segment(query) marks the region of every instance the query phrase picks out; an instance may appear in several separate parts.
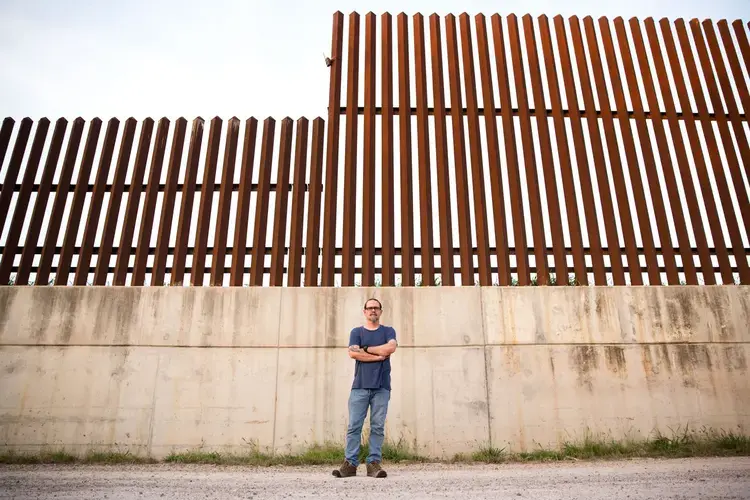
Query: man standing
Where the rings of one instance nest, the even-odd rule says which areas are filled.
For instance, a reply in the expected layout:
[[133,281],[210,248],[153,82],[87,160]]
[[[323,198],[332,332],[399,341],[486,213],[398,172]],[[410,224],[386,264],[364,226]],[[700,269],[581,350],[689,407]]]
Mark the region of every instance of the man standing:
[[364,308],[365,325],[351,330],[348,353],[349,357],[356,360],[354,377],[348,405],[349,413],[349,422],[346,441],[345,460],[341,467],[333,471],[334,477],[348,477],[356,475],[363,423],[369,407],[370,413],[370,425],[369,454],[366,460],[367,475],[371,477],[383,478],[387,476],[381,465],[385,423],[391,388],[391,368],[389,356],[397,349],[396,333],[394,328],[380,324],[382,305],[379,300],[373,298],[366,301]]

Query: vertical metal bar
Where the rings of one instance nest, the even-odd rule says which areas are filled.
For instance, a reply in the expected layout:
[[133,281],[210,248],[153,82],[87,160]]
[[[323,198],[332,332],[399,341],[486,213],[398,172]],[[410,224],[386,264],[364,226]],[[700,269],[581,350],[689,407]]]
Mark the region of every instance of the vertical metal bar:
[[[695,44],[701,64],[704,77],[715,113],[716,120],[735,190],[746,232],[750,232],[750,203],[747,192],[743,187],[744,185],[735,149],[724,112],[722,103],[713,73],[709,56],[700,28],[700,24],[695,18],[690,23]],[[730,223],[729,218],[736,219],[728,214],[733,211],[731,201],[727,200],[727,205],[722,198],[722,202],[730,234],[733,244],[733,249],[741,284],[750,284],[750,271],[738,227],[734,228],[734,223]],[[724,177],[723,169],[719,170],[715,165],[715,176]],[[721,182],[717,177],[717,185]],[[699,93],[696,88],[695,93]]]
[[[36,174],[40,161],[50,123],[46,117],[39,120],[27,162],[21,186],[15,206],[8,234],[6,238],[0,263],[0,283],[5,284],[9,283],[11,271],[18,248],[20,237],[27,211]],[[22,129],[19,133],[19,140],[17,140],[11,160],[12,163],[16,158],[19,164],[22,160],[26,140],[24,140],[23,148],[19,148],[22,139],[21,135]],[[7,183],[3,190],[3,195],[7,192],[13,193],[14,185]],[[22,282],[16,278],[15,284],[24,285],[28,284],[28,280]]]
[[595,285],[606,285],[607,283],[600,236],[598,219],[595,206],[593,189],[590,169],[584,137],[581,111],[576,91],[576,83],[573,77],[573,65],[567,39],[564,19],[559,15],[554,18],[556,36],[560,53],[561,65],[564,69],[563,74],[567,103],[570,114],[572,134],[586,222]]
[[[486,22],[483,14],[477,14],[474,18],[477,28],[477,44],[479,51],[479,72],[482,78],[482,99],[484,103],[484,123],[487,134],[487,160],[490,173],[490,184],[495,230],[495,251],[497,258],[497,269],[498,285],[507,286],[511,284],[510,269],[510,253],[508,247],[508,235],[506,226],[505,205],[500,158],[500,147],[498,143],[497,121],[492,84],[492,72]],[[487,206],[484,194],[483,179],[474,179],[475,198],[474,203],[474,210],[477,214],[477,228],[481,227],[484,232],[484,243],[480,244],[478,235],[477,240],[480,255],[485,252],[488,265],[489,261],[487,230],[487,222],[484,218]],[[472,67],[467,81],[474,87],[474,72]],[[481,276],[479,281],[481,285],[492,285],[488,283],[486,275],[483,283]],[[465,32],[469,32],[468,22]],[[471,45],[471,36],[467,41]],[[459,95],[458,103],[462,102]],[[491,273],[488,268],[487,274]],[[480,211],[476,209],[482,207]]]
[[495,57],[500,94],[501,110],[506,156],[508,164],[508,176],[514,232],[514,241],[518,284],[522,286],[528,285],[530,281],[528,256],[523,204],[521,196],[522,191],[516,139],[507,67],[507,58],[505,50],[503,30],[500,16],[496,14],[491,17],[495,50]]
[[[21,165],[28,141],[33,121],[29,118],[24,118],[21,122],[11,155],[0,195],[0,213],[8,214],[10,203],[12,199]],[[6,215],[0,219],[0,235],[5,227],[6,220],[10,218]]]
[[405,13],[400,13],[397,18],[398,44],[399,108],[400,161],[401,211],[401,273],[403,286],[414,286],[415,282],[414,254],[413,195],[411,126],[409,43],[408,18]]
[[[462,108],[461,74],[459,64],[458,41],[455,17],[450,13],[445,19],[451,106],[451,118],[456,182],[458,226],[459,240],[461,282],[463,286],[473,286],[475,279],[474,259],[472,245],[472,225],[469,194],[469,181],[466,160],[466,149]],[[483,179],[474,179],[475,221],[478,248],[479,280],[481,286],[491,286],[492,280],[486,213],[486,205]],[[476,91],[474,85],[473,57],[464,61],[464,71],[466,76],[467,110],[470,130],[478,130]],[[472,167],[481,173],[481,155],[479,155],[479,166],[472,160]],[[469,138],[476,143],[480,139],[478,135],[474,135]],[[464,44],[465,51],[470,49]]]
[[435,124],[435,139],[438,192],[438,206],[440,234],[440,254],[442,285],[447,286],[455,286],[453,249],[449,168],[448,161],[446,116],[442,59],[442,47],[440,17],[434,13],[430,18],[431,59]]
[[161,118],[158,124],[147,185],[138,238],[132,281],[132,286],[143,286],[144,284],[154,218],[155,209],[158,193],[170,122],[167,118]]
[[252,191],[252,183],[257,133],[257,119],[253,117],[246,120],[243,144],[243,152],[235,224],[235,229],[232,252],[232,259],[230,277],[230,286],[243,286],[244,272],[247,249],[247,231],[249,219],[250,200]]
[[[741,20],[735,20],[732,24],[735,32],[742,56],[746,69],[750,72],[750,46],[745,25],[743,24]],[[746,113],[750,112],[750,110],[746,109]]]
[[346,126],[344,177],[343,218],[342,271],[342,286],[354,286],[356,233],[357,152],[358,104],[359,52],[359,29],[360,21],[359,14],[352,12],[349,17],[349,31],[348,54]]
[[272,236],[272,249],[270,275],[270,286],[283,286],[284,258],[286,254],[286,238],[287,204],[289,185],[291,154],[291,145],[293,134],[293,121],[287,117],[282,120],[281,126],[276,188],[275,193],[275,215]]
[[[541,40],[551,104],[551,111],[555,128],[556,142],[558,151],[568,224],[576,282],[581,285],[588,285],[588,277],[584,255],[582,234],[573,174],[565,120],[562,106],[561,95],[551,37],[548,17],[543,15],[538,18]],[[564,280],[567,282],[567,275]]]
[[[671,237],[666,214],[666,210],[662,194],[662,190],[650,137],[650,133],[647,122],[633,60],[632,51],[628,39],[624,22],[622,18],[614,18],[614,22],[619,47],[633,108],[635,121],[648,184],[655,217],[668,284],[679,284],[679,279]],[[650,285],[662,284],[660,279],[653,281],[650,273]]]
[[[702,23],[705,33],[705,37],[713,63],[729,117],[732,128],[746,176],[750,177],[750,148],[739,112],[731,83],[729,79],[729,73],[724,63],[723,57],[718,45],[718,41],[711,20],[706,20]],[[726,148],[732,148],[729,152],[730,164],[737,163],[737,156],[726,121],[726,117],[722,116],[718,121],[720,131]],[[738,187],[744,185],[737,165],[737,175],[733,173],[733,177],[737,191],[746,191]],[[738,89],[744,88],[747,95],[747,87],[740,71],[740,76],[735,83]],[[718,98],[719,91],[716,87],[715,78],[711,77],[708,89],[714,88]],[[695,24],[694,30],[699,30],[698,21],[694,20],[691,25]],[[743,217],[750,213],[750,204],[746,205],[748,212],[743,213]],[[699,54],[704,50],[704,44],[700,45]],[[750,220],[746,219],[746,227],[750,227]],[[705,59],[709,59],[707,54]],[[728,140],[724,140],[725,135]],[[721,101],[720,97],[717,102]]]
[[[713,276],[713,266],[700,211],[699,203],[692,177],[689,161],[683,140],[681,127],[676,111],[672,92],[658,37],[653,19],[649,18],[645,20],[645,26],[664,105],[671,134],[672,142],[675,151],[682,184],[682,190],[685,196],[693,230],[699,253],[699,258],[702,270],[704,276]],[[698,285],[697,276],[686,273],[686,282],[690,285]]]
[[342,58],[343,28],[344,15],[337,11],[333,16],[332,41],[332,60],[329,90],[328,125],[326,157],[325,190],[323,228],[322,269],[322,285],[327,287],[334,286],[337,215],[337,191],[339,144]]
[[320,251],[320,222],[321,200],[323,191],[322,174],[324,122],[322,118],[316,118],[313,122],[312,142],[311,147],[310,186],[308,198],[307,223],[307,236],[305,252],[305,277],[304,286],[318,286],[319,267],[318,259]]
[[[55,281],[55,285],[66,285],[70,274],[70,267],[78,232],[83,215],[83,206],[85,201],[89,180],[100,133],[102,122],[100,118],[94,118],[90,124],[86,142],[75,188],[60,255]],[[79,256],[78,266],[82,265]]]
[[219,150],[221,131],[224,122],[217,116],[211,120],[207,150],[200,200],[191,273],[191,286],[203,286],[205,270],[205,261],[210,220]]
[[426,70],[424,23],[423,16],[415,13],[413,20],[415,51],[415,66],[416,94],[418,163],[419,181],[420,221],[420,228],[421,238],[420,247],[422,278],[423,285],[431,286],[435,284],[435,273],[432,212],[429,133]]
[[[609,21],[606,17],[600,17],[599,23],[610,79],[612,85],[628,170],[631,181],[631,189],[633,194],[636,210],[638,227],[641,233],[643,248],[650,285],[660,284],[661,282],[657,257],[644,189],[643,181],[636,152],[634,139],[620,74],[613,44]],[[631,269],[631,283],[633,270],[630,264],[633,259],[628,253],[628,262]],[[642,271],[638,271],[638,275],[642,276]]]
[[[731,35],[728,24],[726,20],[720,20],[717,24],[732,73],[734,82],[737,88],[744,112],[746,116],[750,113],[750,94],[748,91],[748,86],[741,67],[736,48]],[[750,165],[745,164],[746,169],[750,168]],[[744,41],[747,42],[746,36]]]
[[572,16],[569,20],[583,97],[590,142],[593,154],[596,177],[597,179],[604,223],[613,281],[615,285],[626,285],[614,210],[609,184],[609,178],[606,166],[597,115],[587,62],[586,50],[582,37],[579,20],[576,16]]
[[13,129],[16,121],[9,117],[6,117],[3,121],[2,126],[0,129],[0,173],[2,172],[2,168],[9,144]]
[[113,281],[114,286],[121,286],[125,285],[131,251],[134,230],[136,225],[139,205],[148,154],[150,146],[154,122],[152,118],[146,118],[143,123],[136,155],[125,212],[125,218],[123,222]]
[[382,286],[395,286],[395,241],[394,164],[393,94],[393,78],[392,19],[390,13],[384,13],[381,17],[381,39],[382,85],[382,226]]
[[[24,284],[28,283],[43,221],[45,216],[46,208],[51,189],[68,123],[66,119],[60,118],[56,122],[52,138],[45,162],[28,228],[16,277],[17,284]],[[38,283],[38,278],[34,281]]]
[[[660,22],[662,34],[670,63],[685,126],[690,143],[695,167],[700,185],[702,198],[704,203],[719,266],[723,276],[731,281],[732,272],[727,250],[719,217],[719,210],[714,199],[713,188],[708,175],[706,162],[704,157],[699,134],[693,114],[691,103],[689,99],[682,68],[669,21],[663,18]],[[708,273],[704,267],[703,276],[706,285],[715,285],[716,281],[712,263],[709,260],[711,267]],[[705,267],[705,262],[701,258],[701,265]]]
[[201,117],[196,117],[193,122],[185,175],[181,197],[181,202],[171,275],[171,286],[182,286],[184,278],[189,235],[195,196],[196,182],[202,145],[205,122]]
[[297,131],[295,145],[294,174],[292,188],[292,197],[289,254],[287,285],[293,287],[299,287],[301,283],[301,263],[303,251],[302,244],[303,234],[306,169],[308,132],[308,120],[304,118],[299,118],[296,127]]
[[210,282],[212,286],[223,286],[225,259],[227,251],[228,229],[233,188],[233,183],[240,123],[238,117],[234,117],[229,120],[226,135],[224,154],[224,162],[222,172],[218,210],[213,249],[211,276]]
[[528,57],[538,134],[545,184],[545,190],[554,258],[554,266],[556,277],[555,284],[567,284],[568,271],[562,225],[562,217],[557,188],[557,184],[548,119],[549,118],[544,97],[544,89],[542,81],[533,18],[527,14],[523,18],[525,41]]
[[[622,230],[630,276],[630,284],[638,286],[643,284],[642,271],[639,260],[633,224],[620,154],[620,150],[615,130],[612,109],[604,76],[604,69],[598,45],[597,36],[593,20],[589,15],[583,19],[591,65],[600,107],[607,151],[609,156],[611,176],[615,191],[618,206],[620,226]],[[609,190],[609,184],[599,188]]]
[[36,284],[48,283],[53,258],[56,252],[56,246],[68,197],[72,175],[79,148],[85,122],[80,116],[74,120],[68,142],[56,191],[52,209],[45,233],[44,243],[36,278]]
[[250,286],[262,286],[265,270],[266,237],[268,213],[270,184],[270,178],[272,167],[273,150],[275,127],[275,119],[268,117],[264,122],[259,169],[259,178],[255,210],[255,218],[250,276]]
[[157,238],[151,282],[151,286],[160,286],[164,285],[165,272],[171,232],[178,180],[185,139],[187,120],[181,117],[176,120],[171,149],[164,194],[162,201],[162,207]]
[[364,80],[364,123],[363,180],[362,261],[362,286],[374,286],[375,264],[375,196],[376,183],[375,176],[375,132],[376,62],[376,16],[370,11],[365,18],[365,57]]
[[[119,213],[126,175],[134,139],[135,128],[137,123],[133,117],[126,120],[115,169],[114,179],[111,188],[102,237],[100,242],[93,284],[99,286],[106,285],[109,269],[110,259],[113,249],[113,244],[117,223],[120,218]],[[106,176],[100,189],[106,190]]]
[[99,162],[92,196],[83,237],[73,285],[82,286],[88,284],[88,276],[91,269],[90,265],[99,223],[107,182],[120,122],[113,117],[108,123]]

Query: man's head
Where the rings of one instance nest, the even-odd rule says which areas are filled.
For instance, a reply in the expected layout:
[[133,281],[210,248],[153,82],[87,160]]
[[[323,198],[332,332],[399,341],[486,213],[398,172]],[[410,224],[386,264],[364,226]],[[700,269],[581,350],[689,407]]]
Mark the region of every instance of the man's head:
[[379,300],[374,298],[370,298],[365,302],[363,310],[364,315],[366,320],[372,323],[378,323],[380,317],[382,313],[382,305]]

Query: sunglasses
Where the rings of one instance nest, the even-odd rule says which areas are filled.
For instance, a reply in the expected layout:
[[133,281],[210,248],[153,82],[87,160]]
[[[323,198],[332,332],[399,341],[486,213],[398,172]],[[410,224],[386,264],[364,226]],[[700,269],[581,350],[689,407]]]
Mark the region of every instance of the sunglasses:
[[376,307],[365,307],[365,310],[370,311],[377,311],[381,310],[381,307],[380,307],[374,306]]

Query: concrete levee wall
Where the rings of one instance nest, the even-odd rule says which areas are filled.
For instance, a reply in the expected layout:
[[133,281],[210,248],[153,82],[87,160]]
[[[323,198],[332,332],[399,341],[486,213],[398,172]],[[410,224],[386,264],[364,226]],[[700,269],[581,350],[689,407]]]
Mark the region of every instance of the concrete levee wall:
[[519,451],[552,446],[590,434],[634,439],[689,426],[746,431],[750,425],[750,286],[680,287],[368,288],[184,288],[0,287],[0,449],[26,451],[61,448],[79,453],[94,449],[122,449],[159,458],[172,452],[197,449],[242,452],[257,446],[262,451],[295,452],[317,443],[344,441],[348,398],[355,363],[346,354],[349,330],[362,322],[361,308],[366,298],[373,296],[384,302],[383,322],[396,328],[400,347],[393,357],[393,387],[386,431],[388,440],[405,442],[422,454],[439,457],[490,445]]

